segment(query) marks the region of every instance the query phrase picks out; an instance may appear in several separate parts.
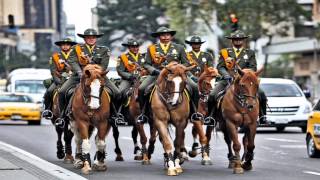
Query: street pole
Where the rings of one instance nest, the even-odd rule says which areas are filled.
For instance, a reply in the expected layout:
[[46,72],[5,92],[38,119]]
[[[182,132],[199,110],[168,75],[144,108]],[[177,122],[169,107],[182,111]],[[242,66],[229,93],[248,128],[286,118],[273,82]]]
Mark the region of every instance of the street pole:
[[[265,77],[267,77],[268,73],[267,75],[268,68],[267,70],[268,66],[268,55],[270,54],[265,54],[264,66],[264,70],[263,75]],[[268,35],[268,41],[266,45],[267,48],[271,43],[272,39],[272,35]]]
[[318,72],[317,65],[318,57],[317,53],[318,55],[318,43],[316,39],[314,41],[314,48],[313,63],[311,63],[311,76],[312,92],[312,100],[313,102],[316,98],[317,100],[318,94],[318,87],[317,89],[318,83]]

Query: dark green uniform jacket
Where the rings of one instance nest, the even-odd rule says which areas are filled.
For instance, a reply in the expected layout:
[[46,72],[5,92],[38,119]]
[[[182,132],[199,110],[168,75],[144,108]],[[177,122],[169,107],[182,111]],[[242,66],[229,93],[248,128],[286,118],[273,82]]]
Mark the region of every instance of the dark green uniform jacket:
[[196,68],[192,70],[192,74],[196,76],[199,76],[204,70],[205,64],[208,67],[213,67],[214,65],[214,60],[212,55],[206,52],[201,51],[198,53],[200,53],[198,57],[194,51],[190,51],[189,53],[188,51],[188,56],[192,62],[189,63],[196,62],[197,66]]

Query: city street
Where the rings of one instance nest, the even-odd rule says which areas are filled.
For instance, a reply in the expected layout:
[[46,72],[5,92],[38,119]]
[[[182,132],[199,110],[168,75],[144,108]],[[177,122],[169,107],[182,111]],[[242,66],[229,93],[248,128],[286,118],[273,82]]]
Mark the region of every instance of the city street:
[[[302,179],[315,180],[320,178],[320,159],[312,159],[307,157],[305,141],[305,134],[301,133],[300,128],[288,128],[282,133],[277,133],[274,128],[266,128],[264,129],[259,129],[256,139],[256,143],[255,158],[253,162],[253,171],[246,172],[242,175],[237,175],[233,174],[231,169],[227,169],[227,149],[223,139],[223,135],[219,132],[211,141],[212,153],[210,154],[213,161],[213,166],[204,166],[200,165],[200,156],[194,159],[191,159],[183,164],[185,172],[174,179],[258,179],[265,179],[298,180]],[[114,146],[112,134],[111,132],[107,138],[107,162],[108,168],[107,172],[94,172],[88,176],[83,176],[89,179],[170,179],[174,177],[166,177],[163,165],[163,152],[161,144],[157,143],[155,153],[152,159],[152,165],[148,165],[144,166],[139,162],[133,160],[133,144],[131,140],[131,127],[120,127],[120,145],[124,155],[125,162],[114,162],[115,154],[113,151]],[[46,122],[40,126],[30,126],[20,123],[14,123],[8,122],[0,124],[0,140],[29,152],[45,160],[74,172],[80,175],[80,170],[74,169],[72,165],[66,164],[56,158],[56,147],[55,143],[56,139],[55,132],[53,126]],[[191,129],[189,124],[187,131],[186,145],[191,147]],[[93,158],[95,147],[91,137],[92,157]]]

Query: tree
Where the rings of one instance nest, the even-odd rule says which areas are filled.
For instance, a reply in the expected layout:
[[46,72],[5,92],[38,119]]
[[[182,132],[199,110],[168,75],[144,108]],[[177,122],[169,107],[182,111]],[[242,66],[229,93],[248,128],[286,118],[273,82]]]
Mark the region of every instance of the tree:
[[293,76],[293,61],[294,57],[293,55],[285,54],[287,55],[282,55],[280,58],[269,63],[268,62],[267,68],[268,66],[268,75],[265,77],[274,78],[292,78]]
[[132,36],[138,39],[149,40],[154,40],[149,34],[154,31],[159,27],[161,23],[161,19],[164,15],[164,10],[157,5],[153,4],[151,0],[146,0],[142,1],[138,0],[99,0],[96,9],[93,11],[99,16],[98,24],[99,30],[105,34],[100,40],[105,43],[109,46],[115,46],[114,42],[122,41],[126,38]]

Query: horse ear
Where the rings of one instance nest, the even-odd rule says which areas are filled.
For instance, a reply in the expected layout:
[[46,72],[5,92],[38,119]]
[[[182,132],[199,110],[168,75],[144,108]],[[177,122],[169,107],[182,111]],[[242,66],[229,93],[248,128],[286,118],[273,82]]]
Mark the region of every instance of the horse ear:
[[91,74],[89,70],[85,70],[85,74],[89,79],[91,75]]
[[255,74],[257,76],[258,76],[264,71],[264,67],[262,67],[256,71]]

